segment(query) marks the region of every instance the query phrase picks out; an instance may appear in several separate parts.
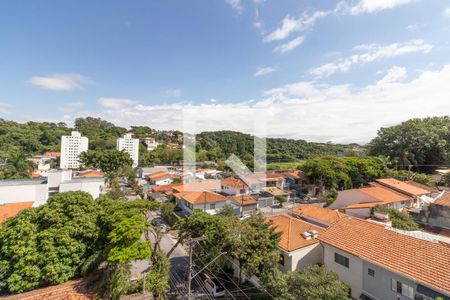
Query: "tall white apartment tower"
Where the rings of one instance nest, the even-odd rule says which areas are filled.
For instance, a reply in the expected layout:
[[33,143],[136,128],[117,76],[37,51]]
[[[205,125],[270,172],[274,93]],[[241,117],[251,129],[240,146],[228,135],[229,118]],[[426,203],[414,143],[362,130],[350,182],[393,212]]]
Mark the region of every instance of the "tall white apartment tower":
[[132,138],[132,134],[130,133],[126,133],[122,138],[118,138],[117,141],[117,150],[121,151],[123,150],[129,154],[133,161],[133,167],[137,167],[138,166],[139,146],[139,139]]
[[80,167],[79,159],[79,155],[83,152],[88,150],[88,137],[83,137],[80,133],[76,131],[72,131],[71,136],[61,136],[61,152],[60,167],[63,169],[71,169]]

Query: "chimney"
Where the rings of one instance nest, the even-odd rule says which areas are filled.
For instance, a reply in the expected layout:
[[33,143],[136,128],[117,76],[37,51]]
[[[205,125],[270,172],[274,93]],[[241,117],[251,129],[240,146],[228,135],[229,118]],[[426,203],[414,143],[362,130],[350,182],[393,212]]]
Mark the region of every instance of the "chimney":
[[307,240],[309,240],[313,237],[312,236],[310,232],[302,232],[301,234],[304,239]]
[[312,237],[313,238],[317,238],[319,236],[319,232],[316,230],[309,230],[308,232]]

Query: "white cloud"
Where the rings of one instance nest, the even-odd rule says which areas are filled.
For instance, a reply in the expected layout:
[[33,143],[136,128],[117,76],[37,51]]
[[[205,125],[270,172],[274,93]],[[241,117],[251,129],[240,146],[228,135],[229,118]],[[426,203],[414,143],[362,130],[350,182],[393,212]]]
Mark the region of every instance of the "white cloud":
[[427,53],[431,51],[433,47],[432,45],[427,43],[423,40],[414,40],[404,43],[395,43],[388,45],[369,44],[356,46],[353,50],[356,51],[366,51],[363,53],[358,53],[332,63],[328,63],[311,70],[310,73],[317,78],[323,78],[331,75],[338,71],[345,72],[355,65],[361,65],[372,62],[377,61],[381,59],[394,57],[407,54],[419,52],[420,53]]
[[254,77],[258,77],[267,75],[276,71],[276,67],[266,66],[268,67],[258,67],[256,71],[253,75]]
[[406,74],[407,74],[406,68],[395,66],[388,70],[387,70],[386,74],[382,79],[377,82],[377,84],[383,84],[396,82],[398,81],[406,78]]
[[445,15],[443,16],[450,17],[450,7],[446,8],[444,11],[443,13]]
[[28,82],[39,87],[46,89],[57,91],[71,91],[77,89],[83,89],[85,85],[92,84],[94,83],[91,80],[81,75],[77,74],[55,74],[47,76],[37,76],[30,78]]
[[227,4],[229,4],[232,8],[234,10],[238,13],[242,13],[243,9],[242,4],[240,0],[225,0]]
[[285,53],[292,50],[296,48],[303,43],[304,39],[304,36],[300,36],[286,43],[280,45],[274,48],[273,52],[284,53]]
[[296,19],[287,15],[282,21],[281,26],[263,38],[263,42],[269,42],[286,39],[291,33],[298,31],[304,31],[308,29],[314,25],[317,20],[326,16],[330,14],[333,11],[317,11],[309,15],[305,13],[300,17]]
[[0,102],[0,114],[9,114],[10,112],[11,105],[7,103],[3,102]]
[[352,15],[356,15],[364,13],[372,13],[387,9],[391,9],[400,6],[411,3],[414,0],[360,0],[357,4],[351,7],[350,8],[350,12]]
[[110,109],[118,109],[129,108],[133,106],[138,103],[135,101],[130,99],[118,98],[113,98],[103,97],[98,100],[99,104],[105,108]]
[[[201,116],[207,113],[217,114],[218,118],[223,118],[224,109],[231,109],[237,113],[251,111],[246,115],[249,119],[254,120],[254,111],[262,110],[266,113],[268,124],[267,128],[269,136],[279,136],[295,138],[301,138],[313,141],[356,142],[367,142],[376,135],[377,130],[381,127],[395,124],[414,117],[423,117],[439,115],[450,115],[450,109],[448,102],[450,95],[450,64],[439,70],[425,71],[415,78],[408,81],[398,82],[378,82],[359,88],[355,88],[348,84],[338,85],[330,85],[313,82],[297,82],[266,91],[260,100],[226,104],[218,103],[204,103],[200,104],[184,103],[178,103],[167,105],[149,105],[137,104],[126,109],[108,110],[102,112],[100,116],[120,125],[124,126],[137,125],[145,125],[160,129],[182,129],[183,123],[183,109],[198,111],[196,115]],[[198,131],[217,129],[211,122],[198,122]],[[252,128],[246,128],[244,123],[234,122],[236,126],[241,126],[235,130],[251,132]],[[292,127],[293,120],[302,120],[298,122]],[[245,114],[241,118],[245,120]]]
[[85,105],[85,103],[83,102],[71,102],[63,104],[59,108],[59,110],[65,113],[73,112],[78,111],[84,107]]
[[165,91],[165,97],[174,98],[182,97],[181,96],[181,90],[179,89],[169,89]]

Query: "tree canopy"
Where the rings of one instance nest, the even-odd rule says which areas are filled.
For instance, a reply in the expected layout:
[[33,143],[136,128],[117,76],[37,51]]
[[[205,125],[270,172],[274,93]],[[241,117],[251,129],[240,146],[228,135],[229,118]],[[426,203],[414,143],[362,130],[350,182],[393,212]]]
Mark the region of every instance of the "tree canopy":
[[115,173],[121,168],[126,166],[130,166],[134,163],[129,154],[123,151],[113,150],[107,150],[101,151],[89,150],[81,153],[79,160],[84,166],[93,168],[100,169],[104,172],[109,173]]
[[406,167],[410,165],[446,165],[450,164],[450,117],[445,116],[443,117],[435,117],[420,119],[413,119],[403,122],[398,125],[380,129],[377,136],[369,144],[370,153],[373,155],[383,155],[391,158],[400,167]]

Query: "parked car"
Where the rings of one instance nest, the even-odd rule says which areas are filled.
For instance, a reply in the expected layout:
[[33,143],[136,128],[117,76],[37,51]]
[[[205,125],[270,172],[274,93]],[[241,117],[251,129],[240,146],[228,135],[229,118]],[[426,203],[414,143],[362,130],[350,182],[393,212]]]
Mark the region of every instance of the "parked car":
[[224,287],[218,280],[211,278],[207,275],[205,275],[206,278],[204,283],[205,283],[206,290],[212,294],[214,298],[226,296],[225,295],[225,289]]

